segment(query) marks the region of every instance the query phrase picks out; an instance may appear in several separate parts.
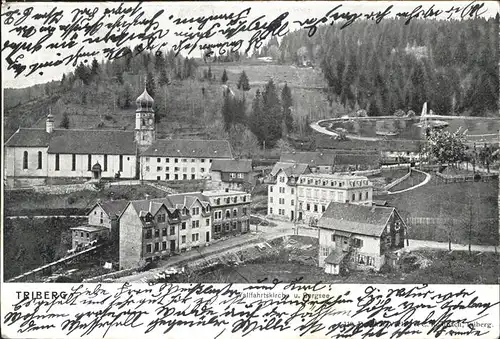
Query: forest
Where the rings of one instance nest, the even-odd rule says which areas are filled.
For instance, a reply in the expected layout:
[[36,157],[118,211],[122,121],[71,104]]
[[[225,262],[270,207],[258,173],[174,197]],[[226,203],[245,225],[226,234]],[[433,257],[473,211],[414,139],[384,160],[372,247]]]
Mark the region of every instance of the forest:
[[310,63],[321,68],[325,77],[330,103],[334,100],[351,109],[366,109],[371,116],[392,115],[399,109],[419,112],[426,101],[435,114],[446,115],[498,116],[499,79],[498,74],[498,37],[499,15],[494,18],[487,19],[481,18],[461,21],[413,20],[407,26],[402,19],[387,19],[379,23],[358,21],[344,29],[338,24],[320,27],[311,38],[306,30],[294,31],[283,38],[279,47],[280,52],[279,59],[281,63],[292,62],[299,65]]
[[[295,134],[302,138],[310,134],[309,123],[315,119],[339,116],[364,109],[369,116],[392,115],[411,110],[419,114],[424,101],[436,115],[498,116],[499,85],[498,72],[498,15],[494,18],[457,21],[413,20],[407,25],[400,19],[387,19],[378,24],[367,21],[357,21],[343,30],[338,24],[320,26],[312,37],[305,29],[292,32],[280,39],[271,38],[265,46],[249,55],[237,53],[196,59],[175,54],[171,49],[154,53],[132,46],[123,57],[112,61],[89,60],[87,64],[81,63],[72,72],[63,74],[59,80],[22,89],[5,89],[5,134],[7,138],[20,126],[27,127],[41,126],[50,108],[60,128],[133,128],[134,101],[144,84],[155,99],[157,123],[163,137],[174,129],[186,132],[178,136],[237,139],[245,135],[244,145],[274,146],[283,144],[280,139]],[[272,63],[257,63],[262,56],[272,57]],[[237,97],[225,96],[221,88],[230,89]],[[268,71],[280,67],[280,74]],[[320,79],[318,83],[305,78]]]

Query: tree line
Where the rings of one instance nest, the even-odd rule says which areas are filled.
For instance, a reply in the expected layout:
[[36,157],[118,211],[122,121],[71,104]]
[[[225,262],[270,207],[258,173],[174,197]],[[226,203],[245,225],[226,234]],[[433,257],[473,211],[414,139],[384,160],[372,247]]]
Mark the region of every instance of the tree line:
[[493,19],[480,18],[459,21],[413,20],[407,25],[400,19],[387,19],[378,24],[366,21],[357,21],[343,30],[339,24],[319,27],[315,35],[309,38],[307,31],[301,30],[290,33],[283,38],[280,45],[280,60],[302,65],[307,62],[320,67],[327,82],[327,92],[330,102],[337,101],[351,110],[366,109],[371,116],[391,115],[399,109],[419,112],[426,101],[436,114],[447,115],[464,115],[483,116],[497,114],[499,94],[498,63],[498,36],[499,14]]

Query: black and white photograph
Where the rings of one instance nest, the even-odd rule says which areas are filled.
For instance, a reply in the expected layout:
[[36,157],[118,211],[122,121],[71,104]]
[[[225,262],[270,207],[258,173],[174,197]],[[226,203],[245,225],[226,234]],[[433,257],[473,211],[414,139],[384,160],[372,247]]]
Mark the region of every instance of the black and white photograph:
[[8,338],[103,338],[142,337],[146,338],[198,336],[212,338],[268,337],[361,338],[499,338],[500,268],[499,178],[500,152],[499,46],[500,6],[495,1],[422,2],[236,1],[230,2],[2,2],[2,245],[2,326]]

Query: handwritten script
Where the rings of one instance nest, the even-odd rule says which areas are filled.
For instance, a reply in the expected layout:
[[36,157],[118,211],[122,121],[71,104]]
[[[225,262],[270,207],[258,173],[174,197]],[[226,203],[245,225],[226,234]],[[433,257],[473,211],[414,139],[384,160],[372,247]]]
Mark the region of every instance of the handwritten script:
[[373,337],[402,338],[411,334],[421,337],[443,337],[480,336],[490,337],[495,328],[492,324],[498,317],[498,302],[492,302],[488,295],[480,295],[474,290],[458,286],[451,288],[444,286],[434,288],[424,285],[391,288],[391,285],[363,286],[356,290],[350,290],[348,286],[291,284],[259,284],[255,285],[209,284],[169,284],[131,285],[127,283],[121,285],[82,284],[64,288],[61,284],[50,292],[37,292],[15,291],[8,312],[4,312],[2,327],[22,335],[44,332],[73,337],[90,335],[107,337],[125,332],[139,336],[150,333],[163,334],[185,330],[203,329],[206,338],[208,333],[214,333],[213,337],[224,335],[248,336],[263,331],[304,336],[309,334],[320,337],[339,338],[366,338]]
[[169,13],[170,6],[157,6],[127,3],[84,4],[68,10],[68,6],[51,4],[33,7],[6,6],[2,12],[2,27],[7,33],[2,43],[2,56],[7,64],[7,71],[13,72],[14,77],[23,76],[42,75],[47,68],[62,66],[75,66],[82,62],[86,63],[95,58],[102,60],[111,60],[123,57],[130,53],[139,53],[143,51],[157,51],[163,49],[173,49],[176,54],[190,55],[211,54],[215,51],[220,55],[238,51],[247,53],[259,48],[271,37],[282,37],[292,30],[305,29],[310,37],[314,35],[320,25],[340,23],[342,29],[348,27],[356,21],[364,19],[379,23],[387,17],[405,18],[404,23],[409,24],[412,20],[424,18],[459,19],[474,18],[484,14],[484,3],[471,2],[453,6],[446,9],[436,9],[434,5],[420,5],[409,11],[399,11],[392,4],[378,11],[369,13],[359,13],[346,9],[345,5],[335,5],[322,16],[314,17],[302,17],[292,20],[291,13],[284,11],[275,15],[263,15],[249,6],[240,10],[217,13],[203,16],[177,16]]

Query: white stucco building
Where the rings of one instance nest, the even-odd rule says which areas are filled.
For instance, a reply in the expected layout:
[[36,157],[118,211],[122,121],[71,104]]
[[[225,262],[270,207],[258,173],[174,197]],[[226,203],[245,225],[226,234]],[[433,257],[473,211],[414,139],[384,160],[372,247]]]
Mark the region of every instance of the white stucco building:
[[5,142],[4,153],[5,183],[7,187],[49,184],[52,179],[62,178],[82,180],[109,178],[157,180],[185,180],[200,179],[208,176],[213,159],[232,159],[230,146],[227,140],[182,140],[156,139],[154,104],[153,98],[145,91],[136,99],[135,131],[110,130],[54,129],[54,117],[50,114],[46,117],[46,129],[34,128],[20,128]]

